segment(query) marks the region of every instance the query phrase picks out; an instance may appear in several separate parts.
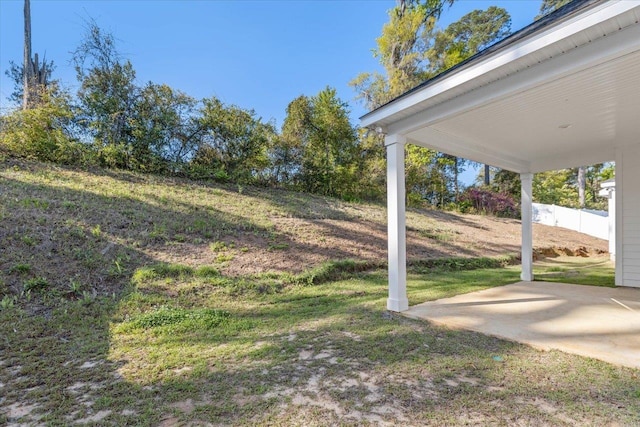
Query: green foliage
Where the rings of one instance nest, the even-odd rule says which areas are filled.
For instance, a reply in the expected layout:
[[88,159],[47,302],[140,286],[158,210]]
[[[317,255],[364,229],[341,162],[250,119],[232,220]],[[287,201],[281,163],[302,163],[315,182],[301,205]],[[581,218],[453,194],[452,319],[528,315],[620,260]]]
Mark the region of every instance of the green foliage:
[[202,266],[198,268],[194,271],[194,276],[204,278],[209,278],[218,277],[220,276],[220,272],[217,268],[210,266]]
[[130,166],[130,159],[133,155],[133,130],[131,125],[135,110],[135,102],[137,95],[137,88],[135,84],[135,72],[131,63],[128,61],[123,64],[117,62],[109,67],[92,68],[80,82],[81,86],[78,95],[82,111],[83,122],[94,137],[99,149],[113,145],[121,145],[124,158],[117,164],[111,166],[125,168]]
[[[533,185],[533,198],[534,202],[575,208],[579,208],[577,181],[577,168],[543,172],[534,174]],[[598,195],[601,182],[614,177],[614,166],[610,163],[597,164],[586,167],[586,188],[585,207],[591,209],[606,209],[606,199]],[[504,170],[498,170],[490,187],[495,192],[511,194],[515,200],[520,200],[520,176],[516,173]]]
[[146,329],[168,326],[181,326],[185,329],[199,328],[212,329],[224,322],[230,317],[230,313],[226,311],[206,308],[189,310],[181,308],[172,308],[163,306],[151,312],[142,314],[132,319],[131,323],[134,327]]
[[37,277],[28,280],[24,282],[23,287],[24,292],[36,291],[41,291],[45,290],[49,288],[49,284],[47,280],[43,277]]
[[356,273],[366,271],[379,266],[375,262],[357,261],[347,259],[347,260],[332,261],[326,262],[319,266],[306,271],[300,274],[286,277],[284,281],[288,284],[304,286],[317,285],[331,281],[343,279],[351,276]]
[[485,10],[475,10],[465,15],[458,21],[451,24],[444,30],[435,33],[433,45],[425,54],[429,61],[428,68],[430,72],[439,73],[467,59],[494,42],[507,36],[510,32],[511,18],[505,9],[492,6]]
[[22,274],[28,273],[31,271],[31,267],[29,264],[21,263],[17,264],[10,269],[10,272],[14,272]]
[[411,271],[418,273],[432,273],[446,271],[462,271],[483,269],[492,268],[503,268],[512,265],[518,264],[520,260],[517,256],[502,256],[498,257],[462,258],[455,257],[449,258],[426,259],[410,263]]
[[[389,12],[389,20],[383,27],[381,36],[376,40],[377,46],[373,53],[385,70],[385,74],[373,73],[362,73],[349,83],[358,93],[358,98],[370,109],[377,108],[426,80],[468,58],[493,42],[507,35],[510,29],[510,18],[505,9],[491,7],[484,11],[476,10],[466,15],[443,30],[436,30],[436,22],[445,5],[453,2],[429,0],[424,2],[414,1],[404,1]],[[458,202],[460,192],[459,175],[468,163],[465,159],[434,152],[424,148],[407,146],[406,158],[407,200],[410,205],[421,205],[426,203],[443,208]],[[379,171],[375,162],[369,161],[365,163],[364,174],[371,174]]]
[[194,160],[194,164],[207,166],[225,171],[232,180],[243,183],[258,182],[262,180],[261,172],[268,166],[267,148],[272,144],[276,134],[273,126],[257,118],[254,111],[242,109],[236,106],[225,106],[218,98],[212,97],[204,100],[199,123],[204,132],[203,144],[199,149]]
[[572,171],[567,169],[556,171],[551,171],[538,173],[534,175],[533,186],[533,197],[535,202],[547,204],[553,204],[563,206],[572,207],[577,205],[577,189],[571,185]]
[[133,284],[138,286],[153,280],[160,278],[180,278],[189,277],[194,275],[194,269],[191,267],[179,264],[174,264],[160,263],[155,265],[139,268],[133,273],[131,281]]
[[0,310],[8,310],[14,307],[15,301],[16,303],[16,298],[15,296],[5,295],[0,301]]
[[18,157],[23,157],[66,164],[83,163],[87,152],[86,148],[71,139],[69,129],[73,115],[70,98],[67,93],[54,90],[49,90],[41,93],[38,105],[27,110],[17,110],[0,119],[0,146],[9,153]]
[[297,162],[287,174],[293,182],[305,191],[332,196],[353,197],[357,194],[356,178],[358,174],[357,154],[358,150],[356,133],[349,121],[347,104],[340,100],[335,89],[327,87],[313,97],[301,96],[289,104],[283,127],[280,152],[289,155],[290,160]]
[[135,113],[132,124],[133,150],[132,154],[136,162],[136,169],[145,171],[162,172],[171,164],[175,169],[188,162],[198,149],[202,135],[202,130],[196,116],[196,100],[180,91],[175,90],[165,84],[157,84],[149,82],[140,92],[135,104]]
[[435,23],[435,18],[429,15],[427,8],[411,2],[397,7],[389,11],[389,21],[383,27],[381,36],[376,39],[377,48],[373,50],[374,55],[385,69],[385,76],[378,73],[362,73],[349,83],[358,93],[357,99],[363,100],[368,109],[374,109],[382,105],[425,80],[429,76],[425,71],[423,65],[424,57]]

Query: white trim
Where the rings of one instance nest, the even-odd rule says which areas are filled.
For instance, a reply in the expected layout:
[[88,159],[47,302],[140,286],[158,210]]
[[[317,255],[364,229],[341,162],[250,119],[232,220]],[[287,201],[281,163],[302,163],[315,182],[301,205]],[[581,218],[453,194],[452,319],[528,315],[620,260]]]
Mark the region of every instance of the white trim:
[[623,192],[623,172],[624,168],[623,157],[623,148],[616,149],[615,166],[616,188],[617,196],[615,199],[615,286],[623,286],[623,258],[624,226],[623,203],[624,199]]
[[405,149],[406,137],[398,135],[387,135],[385,141],[387,156],[387,205],[388,227],[388,266],[389,296],[386,307],[391,311],[400,312],[408,309],[408,302],[406,290],[406,233],[405,190]]
[[532,186],[533,174],[529,173],[520,173],[521,181],[521,222],[522,232],[521,255],[522,268],[521,275],[521,280],[526,281],[533,281],[533,245],[532,222],[533,218],[532,211]]

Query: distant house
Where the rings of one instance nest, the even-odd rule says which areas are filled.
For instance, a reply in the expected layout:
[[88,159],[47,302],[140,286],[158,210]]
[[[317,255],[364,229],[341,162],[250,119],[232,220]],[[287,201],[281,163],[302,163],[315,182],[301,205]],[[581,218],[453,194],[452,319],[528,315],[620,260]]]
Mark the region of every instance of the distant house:
[[406,144],[414,144],[521,173],[522,183],[522,280],[532,280],[532,250],[531,197],[533,173],[615,160],[616,177],[615,220],[616,285],[640,288],[640,1],[575,0],[565,6],[361,118],[361,125],[384,133],[387,153],[389,269],[389,310],[401,311],[407,310],[406,277],[404,150]]

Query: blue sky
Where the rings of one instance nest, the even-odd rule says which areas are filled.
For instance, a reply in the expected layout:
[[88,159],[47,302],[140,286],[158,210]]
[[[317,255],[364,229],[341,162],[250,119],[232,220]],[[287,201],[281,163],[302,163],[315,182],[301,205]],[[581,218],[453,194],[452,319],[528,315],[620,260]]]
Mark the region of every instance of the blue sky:
[[[281,126],[287,104],[300,94],[313,95],[328,85],[335,87],[343,100],[351,103],[354,122],[365,111],[353,101],[355,95],[347,83],[360,72],[377,70],[379,66],[371,53],[382,26],[387,20],[387,11],[395,5],[395,0],[362,1],[205,1],[45,1],[31,0],[33,50],[54,60],[57,66],[55,76],[74,88],[75,76],[70,62],[71,52],[82,38],[86,19],[92,16],[102,28],[112,32],[119,41],[119,49],[133,64],[140,82],[151,81],[168,84],[198,98],[215,95],[225,102],[253,109],[266,120],[273,118]],[[2,76],[0,89],[4,107],[13,87],[4,74],[10,60],[20,62],[22,57],[22,0],[0,0],[0,64]],[[506,8],[512,16],[514,30],[530,23],[539,9],[540,0],[486,1],[458,1],[441,19],[441,27],[471,10],[495,4]]]
[[[104,0],[80,1],[31,0],[32,50],[56,62],[54,77],[62,80],[72,90],[76,88],[75,74],[70,64],[71,52],[81,42],[87,18],[94,18],[100,27],[113,33],[119,42],[119,49],[133,64],[140,83],[151,81],[167,84],[197,98],[216,96],[226,103],[253,110],[265,120],[275,119],[278,128],[283,123],[287,104],[299,95],[314,95],[328,85],[336,88],[341,99],[350,104],[353,124],[366,110],[354,101],[355,94],[348,85],[349,81],[361,72],[378,70],[379,66],[372,54],[376,39],[388,18],[387,11],[395,6],[395,0],[343,1],[318,0],[314,1],[136,1]],[[0,0],[0,107],[5,111],[8,106],[6,98],[12,91],[12,84],[4,74],[11,60],[21,63],[23,44],[23,0]],[[470,11],[496,5],[503,7],[511,14],[513,31],[530,23],[538,12],[541,0],[482,1],[458,0],[441,19],[439,25],[443,27]]]

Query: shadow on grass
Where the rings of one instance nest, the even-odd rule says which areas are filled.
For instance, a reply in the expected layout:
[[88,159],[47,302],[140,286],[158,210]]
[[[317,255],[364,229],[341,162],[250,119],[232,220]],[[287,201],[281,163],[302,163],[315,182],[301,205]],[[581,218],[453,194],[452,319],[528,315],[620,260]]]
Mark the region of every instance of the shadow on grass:
[[[131,288],[131,277],[142,267],[157,263],[159,254],[178,257],[182,239],[208,250],[207,243],[243,232],[269,235],[272,229],[243,217],[189,203],[176,203],[161,195],[139,197],[133,189],[118,196],[105,196],[88,182],[84,192],[48,183],[32,183],[4,178],[2,182],[2,216],[0,265],[4,296],[17,296],[15,307],[0,309],[0,423],[67,425],[77,421],[97,425],[258,424],[420,423],[427,419],[442,424],[463,423],[462,417],[480,413],[484,424],[515,421],[534,415],[545,424],[557,420],[533,402],[541,396],[568,414],[603,414],[600,419],[625,421],[638,414],[637,387],[626,370],[561,354],[541,354],[527,348],[474,333],[448,330],[393,316],[384,311],[387,278],[383,273],[361,274],[349,280],[315,286],[277,286],[279,278],[231,278],[155,277],[147,287]],[[228,311],[230,319],[218,326],[133,328],[129,323],[139,315],[154,312],[164,305],[189,310],[208,308]],[[459,292],[460,276],[448,272],[411,278],[422,283],[411,293],[412,300]],[[317,214],[316,201],[284,200],[280,204],[330,218],[342,218],[330,208]],[[323,249],[283,237],[285,242],[298,250],[296,261],[305,266],[304,252],[317,253]],[[24,283],[42,277],[48,285],[24,295]],[[132,185],[139,183],[137,175],[104,173]],[[477,281],[470,289],[497,284],[476,271]],[[348,234],[346,227],[326,226],[335,236]],[[593,383],[608,398],[591,397]],[[581,398],[586,410],[570,406]],[[372,245],[386,247],[379,236]]]
[[[473,332],[455,331],[394,316],[383,310],[387,284],[383,273],[371,273],[324,285],[287,287],[276,293],[263,293],[250,286],[243,292],[204,278],[199,282],[192,277],[156,277],[120,301],[98,299],[90,304],[70,303],[52,312],[50,317],[25,315],[18,310],[0,311],[0,344],[1,382],[6,391],[0,403],[5,422],[65,424],[80,420],[98,425],[259,424],[422,423],[426,418],[437,424],[460,424],[472,414],[484,424],[515,422],[523,417],[543,424],[556,423],[564,417],[580,420],[627,423],[640,413],[637,395],[640,390],[630,370],[556,352],[544,353]],[[161,326],[142,329],[131,326],[138,312],[152,312],[162,305],[191,309],[207,307],[228,311],[228,322],[209,328]],[[453,276],[442,295],[455,287],[455,273],[433,274],[434,281]],[[421,283],[410,292],[420,292],[432,285]]]

